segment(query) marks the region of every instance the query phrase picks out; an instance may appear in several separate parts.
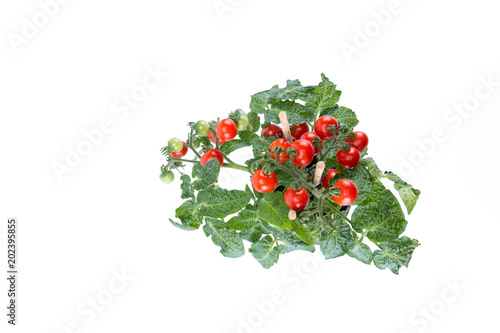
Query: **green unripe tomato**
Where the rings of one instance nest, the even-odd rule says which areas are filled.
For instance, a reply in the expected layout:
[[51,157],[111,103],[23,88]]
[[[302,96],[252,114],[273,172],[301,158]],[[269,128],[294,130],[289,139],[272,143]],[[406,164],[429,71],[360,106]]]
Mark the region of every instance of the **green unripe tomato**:
[[208,132],[209,126],[207,122],[202,120],[200,120],[196,123],[195,128],[196,134],[200,136],[207,136],[208,134]]
[[174,179],[174,173],[171,171],[166,171],[168,172],[161,173],[159,178],[160,178],[161,181],[167,184],[171,184]]
[[237,127],[238,131],[242,131],[247,129],[249,124],[249,121],[247,116],[243,114],[239,116],[237,122]]
[[182,142],[180,139],[176,138],[171,138],[168,143],[169,148],[174,152],[180,152],[183,148],[184,147]]
[[201,140],[199,138],[196,138],[193,140],[193,144],[192,144],[195,149],[199,148],[200,146]]

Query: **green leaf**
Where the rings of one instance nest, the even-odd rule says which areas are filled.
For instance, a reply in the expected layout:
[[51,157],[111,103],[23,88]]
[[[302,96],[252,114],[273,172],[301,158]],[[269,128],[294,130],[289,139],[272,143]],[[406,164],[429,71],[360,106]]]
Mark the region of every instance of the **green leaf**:
[[[243,140],[237,139],[233,139],[233,140],[226,142],[221,146],[220,145],[220,150],[223,154],[228,155],[233,152],[237,150],[251,145],[247,142]],[[216,160],[218,159],[214,159],[212,160]]]
[[395,174],[391,172],[386,172],[386,177],[391,180],[395,182],[394,187],[399,193],[402,200],[406,207],[409,215],[411,213],[415,206],[421,192],[417,189],[415,189],[409,184],[405,182],[399,177]]
[[194,193],[194,189],[191,183],[191,178],[187,175],[185,174],[181,176],[182,183],[181,186],[182,193],[181,196],[182,199],[194,199],[195,197]]
[[365,244],[363,243],[356,243],[352,249],[347,253],[350,257],[354,258],[368,265],[371,263],[373,256],[371,249]]
[[355,114],[352,110],[342,106],[340,106],[334,110],[332,116],[340,123],[338,124],[343,124],[348,128],[352,130],[359,122]]
[[323,73],[322,76],[322,82],[315,88],[314,93],[310,99],[306,104],[307,107],[312,107],[315,111],[315,116],[322,113],[322,111],[326,109],[333,108],[337,104],[339,100],[341,95],[341,91],[336,90],[336,85],[331,82]]
[[301,239],[298,235],[293,232],[286,230],[282,229],[275,231],[275,237],[277,237],[282,244],[279,245],[280,253],[283,254],[298,250],[312,252],[316,251],[314,245],[308,244]]
[[404,214],[399,203],[390,190],[385,190],[380,201],[371,203],[366,206],[358,206],[355,210],[351,219],[353,227],[357,232],[366,234],[369,239],[376,243],[390,240],[398,238],[406,228],[407,222]]
[[383,198],[384,192],[386,189],[384,185],[380,180],[376,179],[375,179],[373,188],[369,196],[358,205],[361,206],[365,206],[373,202],[375,203],[380,201]]
[[285,202],[283,197],[283,193],[277,192],[269,192],[271,193],[264,194],[262,198],[258,203],[258,217],[268,223],[276,226],[283,229],[291,229],[291,222],[288,217],[289,209]]
[[270,100],[280,101],[285,100],[294,100],[298,99],[302,100],[306,100],[310,93],[313,92],[315,87],[306,87],[302,86],[299,80],[287,80],[287,86],[284,88],[279,88],[276,86],[268,91]]
[[202,168],[200,164],[194,164],[193,168],[192,169],[192,176],[193,178],[197,178],[201,172]]
[[379,244],[380,250],[376,250],[373,254],[373,261],[376,267],[380,269],[390,269],[394,274],[398,274],[401,267],[408,267],[410,260],[415,249],[420,245],[416,239],[411,239],[405,236],[398,239]]
[[335,230],[329,234],[326,232],[322,232],[320,242],[319,241],[320,248],[326,259],[331,259],[336,258],[342,256],[354,248],[354,240],[352,235],[352,231],[348,224],[345,222],[341,216],[337,214],[335,217],[334,222]]
[[332,181],[334,185],[338,180],[343,179],[348,179],[355,183],[358,190],[358,196],[356,200],[352,205],[358,205],[361,203],[369,196],[373,189],[374,183],[373,177],[370,174],[363,166],[359,165],[352,169],[344,169],[341,174],[337,174]]
[[253,151],[254,157],[258,157],[263,155],[263,154],[269,150],[270,146],[271,143],[269,138],[265,138],[261,137],[258,135],[254,134],[251,139],[251,144],[253,148]]
[[211,238],[214,244],[221,247],[221,254],[226,257],[235,258],[240,257],[245,254],[244,246],[242,240],[238,236],[235,230],[228,229],[223,221],[218,220],[210,218],[205,218],[206,224],[203,229],[207,237],[211,236]]
[[181,224],[172,220],[173,219],[169,219],[169,220],[172,224],[178,228],[187,231],[191,231],[199,229],[188,224]]
[[309,123],[313,122],[315,119],[315,111],[314,109],[292,101],[278,101],[271,104],[269,108],[266,112],[266,115],[272,123],[280,123],[279,114],[281,111],[285,111],[287,114],[289,122],[294,124]]
[[359,164],[366,167],[370,173],[373,177],[382,177],[383,175],[383,173],[371,157],[367,157],[362,159]]
[[244,209],[239,212],[237,216],[231,218],[227,223],[229,228],[237,230],[244,230],[248,229],[252,227],[257,223],[259,222],[256,211],[247,209]]
[[247,115],[249,122],[249,123],[251,126],[251,131],[253,132],[257,132],[260,128],[260,119],[261,121],[259,114],[253,111],[252,111],[247,114]]
[[201,169],[197,174],[197,180],[193,181],[193,186],[195,190],[202,190],[207,188],[213,184],[217,182],[219,176],[220,170],[220,163],[217,158],[213,158],[208,161]]
[[310,228],[308,224],[304,225],[300,222],[299,223],[299,219],[296,219],[291,221],[292,226],[291,230],[304,242],[309,245],[313,245],[317,243],[319,239],[318,235],[312,233]]
[[263,114],[267,108],[270,100],[271,98],[269,94],[269,91],[265,91],[261,92],[251,96],[251,100],[250,107],[251,111],[255,112],[259,114]]
[[239,190],[229,190],[218,188],[211,188],[198,192],[197,200],[201,213],[205,216],[216,218],[223,218],[229,215],[237,212],[244,208],[249,203],[251,196],[248,192]]
[[274,265],[278,260],[280,252],[279,248],[275,245],[274,239],[271,236],[267,235],[257,242],[250,247],[249,251],[254,257],[263,267],[267,269]]
[[174,225],[184,230],[194,230],[199,228],[203,222],[203,216],[199,210],[199,206],[192,200],[189,200],[184,202],[181,206],[176,209],[175,217],[180,219],[182,224],[182,228],[178,223],[171,221]]

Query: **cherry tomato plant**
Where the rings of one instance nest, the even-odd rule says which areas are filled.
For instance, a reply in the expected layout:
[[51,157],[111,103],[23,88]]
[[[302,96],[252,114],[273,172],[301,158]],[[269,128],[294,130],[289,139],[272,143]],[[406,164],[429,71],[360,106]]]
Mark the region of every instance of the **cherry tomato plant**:
[[[414,251],[420,244],[417,240],[402,235],[407,227],[407,217],[399,201],[404,204],[408,215],[412,212],[421,192],[391,172],[382,172],[368,152],[369,141],[366,133],[353,130],[359,124],[356,115],[351,109],[338,105],[341,91],[322,73],[322,81],[316,86],[304,86],[297,80],[289,80],[284,88],[276,86],[251,96],[249,113],[239,109],[219,119],[210,121],[200,120],[189,123],[187,139],[170,138],[167,145],[161,151],[167,162],[162,165],[160,179],[166,183],[172,183],[175,171],[180,174],[181,198],[186,199],[175,211],[175,220],[170,220],[173,225],[184,230],[196,230],[201,228],[226,257],[236,258],[245,254],[245,242],[249,243],[248,250],[265,269],[276,264],[281,255],[298,250],[313,252],[319,248],[327,260],[347,255],[368,265],[372,263],[380,269],[388,269],[397,275],[401,267],[407,267]],[[226,190],[217,184],[221,167],[241,170],[243,176],[248,176],[249,183],[244,190]],[[232,162],[230,154],[239,149],[245,149],[249,156],[244,165]],[[188,164],[193,167],[188,174]],[[395,191],[390,190],[391,183]]]

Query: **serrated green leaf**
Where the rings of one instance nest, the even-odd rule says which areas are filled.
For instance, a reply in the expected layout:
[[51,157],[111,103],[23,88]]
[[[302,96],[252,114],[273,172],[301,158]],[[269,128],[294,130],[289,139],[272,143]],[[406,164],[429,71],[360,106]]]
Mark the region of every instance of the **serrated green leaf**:
[[385,177],[395,182],[394,187],[399,193],[402,200],[406,207],[409,215],[411,213],[415,206],[421,192],[418,189],[414,189],[412,185],[408,184],[395,174],[391,172],[386,172]]
[[335,230],[330,233],[322,232],[319,244],[320,248],[326,259],[333,259],[342,256],[354,248],[354,240],[352,235],[352,231],[349,225],[345,222],[341,216],[337,214],[334,220],[334,224]]
[[406,228],[407,222],[404,214],[399,203],[390,190],[385,190],[380,201],[371,203],[366,206],[358,206],[355,210],[351,218],[353,229],[360,233],[366,233],[367,237],[374,242],[382,242],[398,238]]
[[210,188],[199,192],[198,191],[197,200],[201,212],[204,216],[216,218],[223,218],[229,215],[237,212],[244,208],[249,202],[251,198],[250,194],[244,191],[238,190],[229,190],[218,188]]
[[251,129],[252,132],[257,132],[260,128],[260,122],[261,120],[259,114],[253,111],[252,111],[247,114],[247,115]]
[[379,177],[383,176],[383,173],[372,158],[371,157],[367,157],[362,159],[359,164],[367,168],[370,173],[373,177]]
[[195,190],[202,190],[207,188],[217,182],[219,176],[220,170],[220,163],[217,158],[213,158],[208,161],[201,169],[197,174],[197,180],[193,181],[193,186]]
[[253,153],[255,158],[261,156],[266,153],[269,149],[271,142],[270,138],[266,137],[261,137],[258,135],[254,134],[251,139],[251,144],[253,148]]
[[270,100],[278,101],[289,100],[294,100],[298,99],[302,100],[306,100],[309,94],[313,92],[315,87],[306,87],[302,86],[299,80],[287,80],[287,86],[283,88],[274,87],[268,91]]
[[352,129],[359,123],[355,113],[352,110],[342,106],[340,106],[334,110],[332,115],[339,123],[340,124],[344,124],[347,128]]
[[323,73],[322,76],[322,82],[315,88],[314,93],[310,97],[305,106],[312,108],[315,112],[315,116],[321,114],[324,110],[335,107],[339,100],[341,95],[341,91],[336,89],[336,85],[331,82]]
[[358,205],[361,206],[365,206],[373,202],[379,202],[383,197],[384,192],[386,189],[384,185],[380,180],[376,179],[375,178],[373,188],[369,196]]
[[373,258],[373,255],[371,250],[366,244],[362,243],[356,243],[352,249],[347,253],[350,257],[354,258],[368,265],[370,264]]
[[277,237],[282,244],[279,245],[280,253],[283,254],[298,250],[312,252],[316,251],[314,245],[308,244],[301,239],[298,235],[293,232],[284,229],[280,229],[275,231],[275,237]]
[[191,226],[187,224],[181,224],[172,220],[173,219],[169,219],[169,220],[172,224],[178,228],[186,231],[190,231],[197,230],[198,228]]
[[405,236],[398,239],[379,244],[380,249],[373,252],[373,261],[376,267],[380,269],[390,269],[394,274],[398,274],[401,267],[408,267],[410,260],[415,249],[420,245],[416,239],[411,239]]
[[305,243],[309,245],[313,245],[317,243],[319,239],[319,235],[312,233],[309,225],[311,221],[307,221],[305,226],[297,219],[295,220],[291,221],[292,226],[291,230]]
[[182,192],[181,194],[181,198],[184,199],[189,199],[189,198],[193,199],[195,198],[193,185],[191,183],[191,178],[187,175],[185,174],[181,176],[181,182],[182,180],[181,187]]
[[254,257],[263,267],[267,269],[274,265],[278,261],[280,252],[278,247],[275,244],[274,240],[271,236],[267,235],[254,244],[250,247],[249,251]]
[[228,229],[223,221],[218,220],[210,218],[205,218],[206,224],[203,229],[207,237],[211,236],[211,238],[214,244],[221,247],[221,254],[227,257],[234,258],[241,257],[245,252],[244,246],[242,240],[238,236],[235,230]]
[[251,98],[250,107],[251,111],[255,112],[259,114],[263,114],[267,108],[270,100],[271,98],[269,94],[269,91],[265,91],[252,95]]
[[292,101],[279,101],[271,103],[270,108],[264,112],[269,121],[273,123],[280,123],[279,114],[281,111],[285,111],[287,114],[289,122],[294,124],[309,123],[313,122],[315,119],[315,111],[314,109]]
[[257,223],[259,222],[256,211],[247,209],[244,209],[239,212],[237,216],[232,217],[227,223],[229,228],[237,230],[244,230],[248,229],[252,227]]
[[289,218],[288,219],[289,207],[285,203],[283,193],[277,192],[271,192],[263,195],[262,199],[258,203],[258,217],[268,223],[276,226],[283,229],[291,229],[291,222]]
[[176,209],[175,217],[180,219],[183,227],[181,227],[177,224],[172,223],[179,228],[186,230],[194,230],[199,228],[203,222],[203,216],[199,210],[199,207],[194,200],[189,200],[184,202],[181,206]]
[[[243,140],[237,139],[233,139],[233,140],[226,142],[221,146],[220,145],[220,150],[223,154],[228,155],[233,152],[237,150],[251,145],[247,142]],[[216,160],[218,159],[214,159],[212,160]]]

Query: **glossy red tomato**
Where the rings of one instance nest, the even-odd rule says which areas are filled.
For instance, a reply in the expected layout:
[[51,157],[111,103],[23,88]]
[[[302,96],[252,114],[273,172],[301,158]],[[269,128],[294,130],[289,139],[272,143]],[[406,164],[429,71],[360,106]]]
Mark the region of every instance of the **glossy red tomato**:
[[352,147],[356,148],[357,149],[361,152],[365,150],[369,143],[369,141],[368,137],[364,132],[360,131],[355,131],[354,133],[356,137],[355,138],[354,140],[346,139],[346,142],[350,143]]
[[219,161],[221,166],[222,166],[224,159],[224,158],[222,154],[219,150],[213,149],[211,149],[202,155],[200,160],[201,166],[204,166],[209,160],[213,158],[217,158]]
[[[315,132],[307,132],[303,134],[300,139],[302,139],[310,141],[312,143],[315,137],[319,137],[320,138]],[[313,144],[314,150],[314,154],[315,156],[319,154],[320,153],[320,149],[318,149],[318,147]],[[323,142],[321,139],[319,143],[321,149],[323,149]]]
[[327,175],[321,180],[322,186],[326,189],[330,188],[329,187],[329,180],[334,177],[335,177],[335,175],[340,173],[338,170],[334,169],[328,169],[327,171]]
[[292,137],[296,140],[300,139],[303,134],[309,131],[309,126],[307,123],[303,123],[299,125],[292,124],[293,131],[291,133]]
[[351,147],[349,151],[345,153],[341,148],[338,152],[336,156],[338,163],[342,166],[346,168],[353,168],[358,165],[359,162],[361,158],[361,156],[360,151],[353,147]]
[[307,190],[303,188],[295,192],[292,188],[288,188],[286,191],[284,196],[285,202],[290,209],[296,210],[300,210],[304,209],[307,205],[309,201],[309,194]]
[[347,179],[342,179],[335,183],[335,186],[340,189],[340,194],[338,197],[332,196],[333,201],[338,204],[343,206],[347,206],[351,204],[356,201],[358,194],[358,190],[356,185],[351,181]]
[[[211,142],[215,143],[215,140],[212,133],[210,132],[208,132],[208,136]],[[219,145],[223,145],[221,144],[225,143],[225,141],[219,138],[218,143],[219,141]]]
[[283,137],[283,132],[281,128],[276,125],[272,124],[272,125],[267,126],[263,129],[262,136],[266,136],[275,137],[277,134],[280,138]]
[[181,158],[186,155],[188,151],[188,147],[187,147],[185,142],[182,142],[184,145],[181,151],[179,152],[171,152],[170,156],[171,155],[174,158]]
[[339,126],[337,120],[333,117],[327,115],[320,117],[316,122],[314,127],[314,131],[319,135],[321,139],[325,140],[329,140],[333,138],[333,134],[327,129],[331,125],[335,125],[335,126],[338,131]]
[[[291,145],[286,139],[277,139],[271,144],[270,148],[270,152],[273,152],[275,147],[280,147],[285,151],[292,146]],[[286,152],[283,152],[279,153],[278,158],[279,163],[284,163],[290,159],[290,156],[285,153]],[[274,153],[270,156],[274,159],[276,154]]]
[[258,170],[252,175],[251,180],[252,185],[254,189],[258,192],[263,193],[267,193],[272,191],[276,188],[278,183],[278,179],[275,173],[273,171],[270,175],[266,175],[262,169]]
[[216,128],[216,135],[221,139],[226,142],[232,140],[237,134],[237,125],[233,120],[229,119],[222,119],[218,124]]
[[304,139],[294,141],[291,145],[291,148],[296,149],[297,155],[293,159],[293,164],[298,167],[303,167],[309,165],[312,161],[314,157],[314,148],[313,144],[309,141]]

